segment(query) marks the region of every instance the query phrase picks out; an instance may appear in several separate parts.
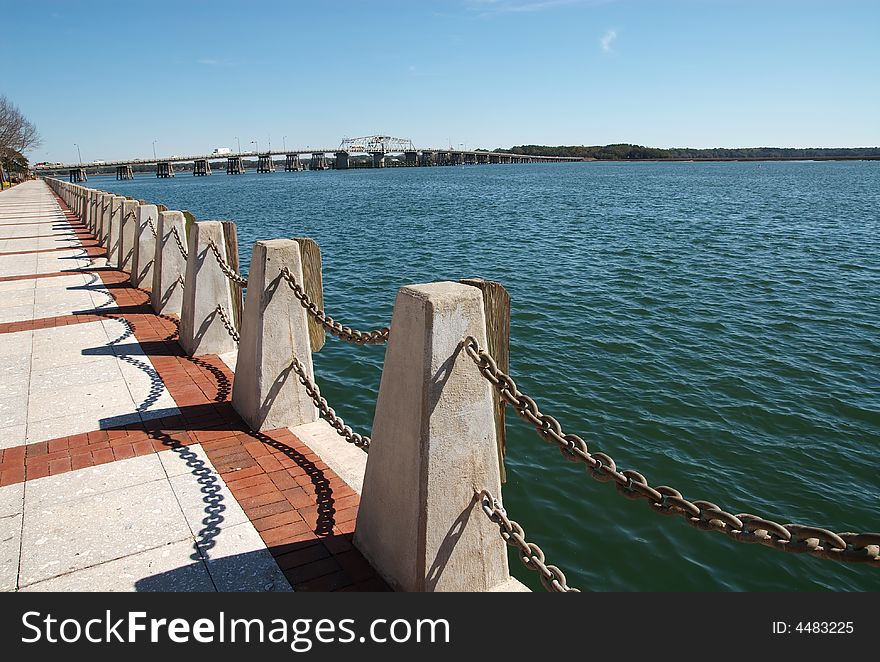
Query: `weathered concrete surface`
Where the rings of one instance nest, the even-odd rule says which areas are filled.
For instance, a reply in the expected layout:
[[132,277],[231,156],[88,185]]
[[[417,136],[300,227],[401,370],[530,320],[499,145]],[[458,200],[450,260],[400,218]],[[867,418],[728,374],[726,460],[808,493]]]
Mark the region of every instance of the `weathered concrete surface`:
[[98,217],[98,231],[97,238],[99,242],[105,249],[108,247],[109,231],[110,203],[113,197],[111,194],[101,192],[98,197],[99,204]]
[[187,355],[219,354],[234,350],[237,345],[225,327],[217,308],[219,304],[231,322],[233,314],[231,283],[222,271],[210,247],[211,242],[218,248],[220,254],[227,263],[222,223],[218,221],[202,221],[191,224],[188,242],[188,251],[182,309],[180,315],[180,343]]
[[123,203],[120,213],[120,236],[117,266],[122,271],[131,273],[133,261],[137,221],[137,212],[138,202],[134,200],[130,200],[126,199]]
[[121,226],[122,208],[126,198],[119,196],[111,196],[110,200],[108,225],[109,229],[107,248],[107,265],[113,268],[118,268],[121,234]]
[[156,238],[153,233],[158,221],[158,209],[156,205],[148,204],[138,205],[136,220],[133,257],[131,267],[131,277],[130,281],[133,287],[144,288],[152,288],[153,268],[155,258]]
[[180,314],[183,300],[183,287],[177,279],[183,277],[186,271],[186,260],[180,253],[171,229],[176,228],[181,238],[185,238],[185,221],[183,213],[178,211],[165,211],[158,214],[157,239],[155,248],[151,294],[151,305],[156,314]]
[[476,494],[482,489],[501,494],[491,388],[462,349],[462,338],[472,334],[484,346],[486,340],[482,293],[476,288],[449,282],[401,288],[396,300],[373,428],[354,543],[393,587],[408,591],[487,591],[509,580],[506,549],[495,525],[483,514]]
[[298,357],[310,378],[313,373],[306,312],[281,276],[281,269],[286,266],[298,281],[302,283],[302,270],[299,246],[295,240],[256,241],[253,251],[242,323],[236,377],[233,386],[233,406],[242,418],[255,430],[297,426],[317,420],[317,411],[291,367],[291,357]]

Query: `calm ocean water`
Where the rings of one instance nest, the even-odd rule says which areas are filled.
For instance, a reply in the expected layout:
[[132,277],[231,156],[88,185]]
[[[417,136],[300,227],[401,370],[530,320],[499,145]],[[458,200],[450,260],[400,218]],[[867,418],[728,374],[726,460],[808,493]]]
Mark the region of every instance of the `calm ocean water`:
[[[361,329],[389,323],[396,289],[405,284],[477,276],[501,281],[512,295],[511,371],[520,388],[596,450],[613,455],[620,467],[641,470],[653,484],[673,485],[690,498],[711,500],[726,509],[842,530],[880,531],[880,162],[790,162],[782,163],[602,163],[486,166],[259,174],[197,178],[181,173],[174,180],[92,178],[88,185],[194,212],[197,218],[236,220],[245,271],[253,240],[310,235],[323,251],[326,309],[334,317]],[[631,502],[566,461],[509,410],[506,508],[576,587],[586,590],[880,590],[878,570],[829,562],[738,543],[653,513],[643,502]],[[369,432],[384,352],[382,347],[355,348],[331,339],[314,361],[319,384],[333,406],[354,428]],[[540,585],[513,557],[511,571],[534,588]]]

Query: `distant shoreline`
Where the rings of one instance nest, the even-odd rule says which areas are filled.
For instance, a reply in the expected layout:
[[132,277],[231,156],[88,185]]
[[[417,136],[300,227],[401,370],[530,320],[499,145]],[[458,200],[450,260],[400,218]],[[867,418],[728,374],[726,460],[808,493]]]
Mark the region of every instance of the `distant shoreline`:
[[758,162],[781,161],[880,161],[880,156],[824,156],[802,157],[779,157],[765,156],[763,157],[713,157],[695,158],[679,157],[635,158],[607,159],[585,158],[584,162]]

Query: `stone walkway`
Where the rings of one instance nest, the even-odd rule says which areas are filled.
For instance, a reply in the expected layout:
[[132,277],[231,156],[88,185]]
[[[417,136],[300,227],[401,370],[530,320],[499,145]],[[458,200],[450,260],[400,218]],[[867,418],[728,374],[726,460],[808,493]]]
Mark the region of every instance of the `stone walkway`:
[[43,182],[29,182],[0,194],[0,590],[367,590],[388,590],[350,543],[360,496],[288,429],[251,434],[230,405],[233,374],[218,356],[185,357],[176,340],[177,319],[152,313],[148,292],[129,287],[127,274],[106,267],[102,248]]

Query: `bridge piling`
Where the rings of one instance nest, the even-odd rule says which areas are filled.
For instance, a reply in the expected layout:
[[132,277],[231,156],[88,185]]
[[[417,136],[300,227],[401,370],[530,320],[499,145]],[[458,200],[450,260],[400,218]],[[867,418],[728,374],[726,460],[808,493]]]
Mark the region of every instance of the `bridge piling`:
[[157,162],[157,178],[171,178],[175,176],[173,165],[171,162]]
[[181,211],[160,211],[158,215],[157,236],[153,265],[153,277],[151,293],[151,305],[156,314],[180,314],[182,301],[183,286],[181,282],[186,271],[186,259],[181,253],[176,243],[174,232],[175,228],[182,242],[186,242],[185,219]]
[[312,153],[309,164],[309,170],[315,171],[326,170],[330,167],[327,161],[325,153]]
[[444,282],[400,288],[396,299],[375,414],[354,543],[393,588],[406,591],[486,591],[504,586],[510,581],[505,544],[498,535],[496,525],[483,515],[477,493],[481,488],[500,493],[500,477],[491,386],[475,369],[461,342],[467,334],[486,342],[485,317],[481,290],[464,284]]
[[271,154],[267,154],[263,155],[259,155],[258,160],[257,173],[267,173],[275,171],[275,165],[273,160]]
[[312,349],[310,342],[306,311],[281,275],[281,269],[286,267],[299,283],[303,283],[302,258],[299,244],[296,240],[278,239],[255,242],[253,250],[241,328],[241,336],[232,396],[233,407],[252,429],[261,430],[282,427],[293,427],[317,420],[317,410],[291,369],[291,357],[298,358],[309,378],[313,378]]
[[224,261],[228,263],[223,223],[219,221],[197,221],[190,226],[188,240],[188,257],[186,261],[185,283],[180,318],[179,343],[189,356],[208,354],[222,354],[236,350],[236,344],[224,326],[221,316],[217,311],[217,305],[221,306],[226,316],[232,321],[234,308],[231,283],[221,269],[211,249],[211,243],[215,246]]
[[208,176],[212,174],[210,163],[207,159],[198,159],[193,162],[193,176]]
[[301,161],[299,154],[285,154],[285,171],[302,171],[304,167]]
[[244,174],[245,171],[242,159],[240,156],[231,156],[227,158],[227,167],[226,171],[227,175],[237,175]]

